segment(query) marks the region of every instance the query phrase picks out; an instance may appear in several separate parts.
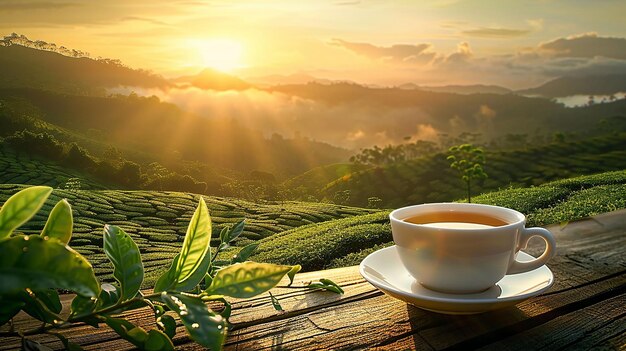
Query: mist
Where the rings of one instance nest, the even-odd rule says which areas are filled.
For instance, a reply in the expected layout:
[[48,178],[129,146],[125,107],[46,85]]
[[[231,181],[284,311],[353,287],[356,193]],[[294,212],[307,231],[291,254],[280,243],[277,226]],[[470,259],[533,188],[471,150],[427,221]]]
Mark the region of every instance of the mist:
[[219,91],[205,90],[193,87],[181,88],[174,88],[166,90],[134,87],[122,87],[109,90],[113,94],[128,94],[132,92],[142,96],[157,96],[161,101],[175,104],[184,110],[207,118],[220,119],[234,119],[243,125],[262,132],[267,138],[276,133],[288,138],[303,137],[354,150],[375,145],[386,145],[418,140],[436,140],[440,131],[434,127],[432,117],[419,107],[394,107],[351,101],[331,104],[275,92],[253,89],[242,91]]

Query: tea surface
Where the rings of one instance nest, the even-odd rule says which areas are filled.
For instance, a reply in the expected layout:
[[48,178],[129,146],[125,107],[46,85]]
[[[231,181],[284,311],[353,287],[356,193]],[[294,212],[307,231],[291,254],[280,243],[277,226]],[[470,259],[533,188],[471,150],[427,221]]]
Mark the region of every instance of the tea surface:
[[506,225],[509,223],[499,218],[484,214],[476,213],[453,211],[443,211],[439,212],[436,212],[420,214],[404,219],[405,222],[426,225],[434,227],[450,228],[473,229],[495,227]]

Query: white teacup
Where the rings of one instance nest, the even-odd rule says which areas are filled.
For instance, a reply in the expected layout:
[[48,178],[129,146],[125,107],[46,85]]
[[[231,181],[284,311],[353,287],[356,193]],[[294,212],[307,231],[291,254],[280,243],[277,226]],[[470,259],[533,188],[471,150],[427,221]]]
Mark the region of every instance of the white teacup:
[[[466,203],[436,203],[411,206],[398,209],[390,213],[393,239],[396,245],[401,260],[408,271],[418,282],[429,289],[451,293],[470,293],[482,291],[491,287],[506,275],[530,271],[542,266],[555,254],[556,242],[553,236],[548,230],[541,228],[525,228],[525,216],[520,212],[507,208],[487,205]],[[546,244],[545,252],[537,259],[526,262],[515,261],[516,253],[527,245],[529,239],[536,236],[543,238]]]

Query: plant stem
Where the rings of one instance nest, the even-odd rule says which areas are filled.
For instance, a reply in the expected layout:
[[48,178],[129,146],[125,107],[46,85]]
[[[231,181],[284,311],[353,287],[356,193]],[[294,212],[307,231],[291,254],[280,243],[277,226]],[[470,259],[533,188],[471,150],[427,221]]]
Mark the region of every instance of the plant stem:
[[101,310],[95,311],[85,315],[81,315],[80,317],[70,318],[66,321],[60,324],[52,325],[46,325],[46,323],[37,328],[22,332],[20,331],[15,331],[11,330],[7,332],[0,332],[0,337],[17,337],[33,335],[48,331],[48,330],[56,328],[62,328],[74,323],[84,322],[85,320],[123,308],[138,302],[144,302],[151,298],[155,298],[161,295],[161,293],[154,293],[151,294],[125,301]]

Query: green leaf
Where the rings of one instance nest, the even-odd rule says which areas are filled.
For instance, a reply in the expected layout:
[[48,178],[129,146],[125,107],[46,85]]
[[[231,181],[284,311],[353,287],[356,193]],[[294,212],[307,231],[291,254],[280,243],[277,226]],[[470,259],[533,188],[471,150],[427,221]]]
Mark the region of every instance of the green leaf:
[[154,288],[154,292],[160,292],[168,290],[173,289],[176,283],[176,269],[178,261],[180,257],[180,254],[177,254],[174,258],[171,265],[169,269],[165,272],[158,278]]
[[224,242],[228,244],[242,234],[245,224],[245,220],[242,220],[229,229],[225,238],[225,240],[221,240]]
[[10,197],[5,203],[0,210],[0,240],[9,236],[12,232],[34,216],[44,203],[52,191],[52,187],[42,186],[37,186],[24,189]]
[[73,216],[71,207],[67,200],[63,199],[57,203],[50,213],[49,217],[43,230],[40,236],[58,239],[64,244],[68,244],[72,236],[73,224]]
[[248,298],[267,291],[274,287],[292,268],[291,266],[278,265],[266,263],[246,262],[234,264],[221,269],[217,272],[210,287],[207,288],[206,293],[210,295],[223,295],[238,298]]
[[290,280],[290,283],[287,285],[290,286],[292,285],[296,274],[302,269],[301,265],[294,265],[288,273],[289,274],[287,274]]
[[156,319],[157,326],[170,338],[174,338],[174,337],[176,333],[176,323],[173,317],[169,315],[162,315]]
[[268,292],[270,296],[271,302],[276,311],[284,311],[277,298],[269,291]]
[[45,322],[53,324],[56,321],[61,321],[62,319],[58,314],[62,311],[62,305],[59,296],[56,290],[52,289],[44,289],[33,291],[29,289],[23,291],[18,294],[19,298],[25,303],[23,310],[32,317]]
[[211,253],[208,249],[200,264],[196,270],[186,280],[179,284],[175,285],[174,289],[180,291],[188,291],[194,288],[203,280],[207,273],[211,265]]
[[47,308],[54,313],[60,313],[62,309],[62,304],[58,292],[54,289],[45,289],[41,290],[35,290],[34,293],[39,300],[44,303]]
[[211,275],[207,274],[208,275],[205,275],[204,279],[205,287],[209,287],[212,284],[213,278]]
[[116,226],[105,225],[104,230],[104,250],[106,255],[112,263],[114,267],[114,277],[120,284],[121,293],[120,296],[121,301],[125,301],[134,298],[137,294],[143,281],[144,275],[144,270],[140,254],[138,247],[129,235],[120,228]]
[[25,304],[22,309],[28,314],[32,317],[39,320],[43,322],[52,324],[57,321],[61,321],[63,319],[55,313],[48,309],[44,302],[39,299],[29,288],[27,290],[20,292],[18,296]]
[[120,299],[120,290],[117,286],[107,283],[103,283],[101,286],[101,291],[97,303],[98,309],[103,309],[115,305]]
[[26,304],[22,301],[20,301],[16,298],[14,299],[10,299],[6,296],[2,296],[4,297],[0,297],[0,327],[6,323],[18,313],[22,308]]
[[307,288],[312,289],[320,289],[325,290],[339,294],[343,294],[344,292],[342,288],[338,285],[332,281],[328,279],[320,279],[320,282],[318,282],[310,283],[307,287]]
[[28,288],[33,290],[51,288],[67,289],[88,297],[99,295],[100,287],[90,263],[77,252],[56,240],[47,240],[37,235],[30,236],[16,236],[0,242],[0,288],[0,294],[12,294]]
[[226,319],[212,311],[208,306],[203,303],[201,299],[180,294],[169,294],[164,291],[161,295],[162,300],[170,309],[178,314],[186,329],[191,338],[203,346],[208,347],[212,350],[221,350],[226,336],[227,327],[227,323]]
[[78,295],[73,298],[71,305],[70,317],[77,317],[91,313],[96,307],[96,302],[97,302],[95,298],[80,296],[82,295]]
[[236,263],[238,263],[246,261],[254,252],[258,247],[260,243],[252,243],[247,245],[243,248],[232,258],[230,262],[231,264]]
[[229,229],[228,227],[223,227],[220,232],[220,241],[221,243],[225,243],[227,238],[227,236]]
[[153,328],[152,330],[148,331],[148,338],[144,341],[143,349],[147,351],[174,351],[174,346],[169,336],[162,332]]
[[148,335],[144,329],[140,327],[137,327],[128,321],[124,319],[105,316],[105,323],[115,331],[121,337],[141,349],[148,338]]
[[175,276],[177,283],[181,283],[190,278],[199,267],[208,251],[210,251],[210,242],[212,231],[211,221],[206,204],[203,198],[201,197],[197,208],[192,217],[185,236],[181,250],[179,259],[177,263]]

